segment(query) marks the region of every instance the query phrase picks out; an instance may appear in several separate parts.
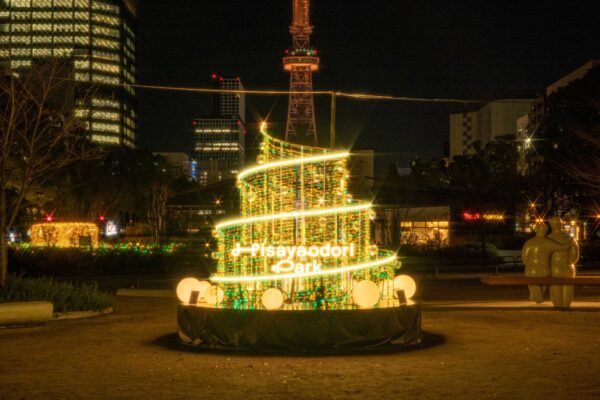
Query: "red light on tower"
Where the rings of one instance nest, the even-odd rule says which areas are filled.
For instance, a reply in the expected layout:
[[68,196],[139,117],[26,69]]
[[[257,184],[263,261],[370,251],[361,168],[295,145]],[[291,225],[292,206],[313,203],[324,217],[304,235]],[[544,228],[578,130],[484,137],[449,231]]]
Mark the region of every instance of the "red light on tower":
[[99,221],[103,222],[105,221],[105,217],[104,215],[100,215],[99,217]]
[[215,80],[218,78],[218,75],[215,73],[212,74],[212,79]]
[[48,222],[52,222],[53,221],[53,217],[50,215],[46,215],[45,219],[47,223]]

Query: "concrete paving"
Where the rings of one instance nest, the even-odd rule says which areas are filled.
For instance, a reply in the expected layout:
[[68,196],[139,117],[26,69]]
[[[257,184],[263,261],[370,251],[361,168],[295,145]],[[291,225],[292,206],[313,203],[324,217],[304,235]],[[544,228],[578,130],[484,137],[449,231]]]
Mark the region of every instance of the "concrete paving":
[[583,311],[600,312],[600,301],[577,301],[572,303],[570,309],[556,309],[551,302],[546,302],[539,304],[529,301],[474,301],[470,302],[427,302],[423,304],[423,308],[430,311],[445,311],[452,310],[456,311],[465,310],[522,310],[545,311]]
[[[176,304],[174,299],[142,297],[117,297],[114,313],[96,318],[53,322],[34,328],[0,330],[0,399],[226,399],[263,400],[288,399],[352,400],[374,399],[600,399],[598,376],[600,369],[600,313],[575,311],[563,312],[552,310],[546,305],[534,310],[504,307],[507,303],[520,304],[514,298],[526,299],[527,293],[520,288],[489,288],[471,282],[445,281],[422,286],[422,296],[426,304],[436,305],[467,304],[471,309],[454,310],[448,307],[426,308],[423,313],[424,345],[413,350],[393,353],[321,357],[295,357],[199,352],[179,344],[176,333]],[[600,302],[598,287],[582,288],[578,302]],[[501,305],[505,308],[485,309],[476,304]]]

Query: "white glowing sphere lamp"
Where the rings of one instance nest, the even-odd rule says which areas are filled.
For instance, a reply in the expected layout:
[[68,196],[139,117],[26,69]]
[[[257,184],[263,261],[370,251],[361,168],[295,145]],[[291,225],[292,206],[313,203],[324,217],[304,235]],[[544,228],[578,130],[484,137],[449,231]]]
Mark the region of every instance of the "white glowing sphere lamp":
[[199,296],[198,296],[200,300],[204,301],[205,300],[208,289],[212,286],[210,282],[206,281],[200,281],[198,287]]
[[417,286],[414,280],[410,276],[406,275],[397,275],[394,280],[394,290],[403,290],[407,299],[411,298],[415,295]]
[[284,299],[283,293],[278,289],[274,288],[270,288],[265,291],[262,296],[262,303],[265,308],[269,310],[273,310],[278,309],[282,306]]
[[380,291],[378,285],[371,281],[367,280],[362,280],[356,284],[353,290],[352,294],[354,302],[361,308],[370,308],[376,305],[380,298]]
[[215,305],[218,303],[222,302],[222,301],[224,297],[224,292],[220,287],[216,286],[211,286],[206,290],[205,297],[206,303],[213,305]]
[[201,286],[200,282],[195,278],[189,277],[181,280],[177,286],[176,291],[177,298],[183,303],[189,303],[190,297],[192,291],[200,291],[200,286]]

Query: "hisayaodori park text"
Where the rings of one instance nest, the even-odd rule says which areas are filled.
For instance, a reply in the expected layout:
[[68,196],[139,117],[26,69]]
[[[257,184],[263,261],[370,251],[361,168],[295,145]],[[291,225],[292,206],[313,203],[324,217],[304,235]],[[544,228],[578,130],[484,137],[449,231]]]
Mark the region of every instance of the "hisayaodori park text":
[[276,263],[271,266],[271,271],[277,273],[293,273],[297,274],[316,273],[321,271],[322,263],[324,259],[334,259],[342,257],[355,257],[355,246],[353,243],[349,245],[334,245],[328,244],[320,246],[285,246],[281,245],[277,246],[254,243],[250,246],[244,247],[237,243],[235,248],[231,251],[234,257],[247,256],[255,257],[260,256],[269,259],[279,259]]

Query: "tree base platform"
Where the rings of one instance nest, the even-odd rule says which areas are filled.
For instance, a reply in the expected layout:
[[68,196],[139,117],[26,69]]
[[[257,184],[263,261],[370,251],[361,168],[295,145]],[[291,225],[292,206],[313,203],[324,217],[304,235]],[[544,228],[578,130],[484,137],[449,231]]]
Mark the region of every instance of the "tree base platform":
[[291,353],[310,354],[363,352],[399,349],[419,344],[422,338],[421,327],[421,310],[420,305],[412,303],[404,306],[396,305],[370,309],[351,308],[330,310],[289,310],[235,309],[179,304],[178,309],[178,333],[182,342],[201,350],[267,353]]

